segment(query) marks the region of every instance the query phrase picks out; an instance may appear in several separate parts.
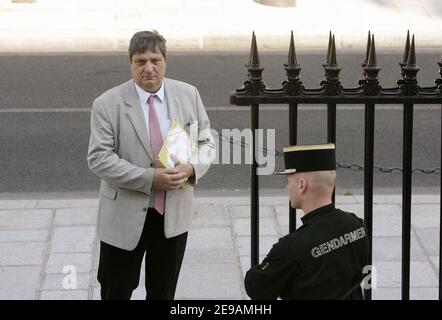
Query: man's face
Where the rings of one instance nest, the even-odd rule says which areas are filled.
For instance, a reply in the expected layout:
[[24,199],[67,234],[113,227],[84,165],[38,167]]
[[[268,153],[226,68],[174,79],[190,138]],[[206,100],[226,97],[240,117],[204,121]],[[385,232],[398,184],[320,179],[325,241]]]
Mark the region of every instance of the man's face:
[[166,67],[166,62],[164,57],[157,47],[154,52],[147,50],[143,53],[133,54],[131,64],[131,70],[132,76],[134,80],[140,87],[149,92],[156,92],[160,87],[165,75]]
[[298,180],[296,174],[291,174],[287,176],[286,175],[287,183],[287,191],[289,196],[291,207],[294,208],[298,209],[299,207],[299,195]]

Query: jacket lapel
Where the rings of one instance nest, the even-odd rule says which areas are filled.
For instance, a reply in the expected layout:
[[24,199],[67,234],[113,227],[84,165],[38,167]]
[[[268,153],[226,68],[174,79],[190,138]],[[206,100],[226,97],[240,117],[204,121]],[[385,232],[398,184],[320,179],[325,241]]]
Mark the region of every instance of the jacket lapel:
[[152,161],[153,161],[152,151],[150,143],[150,138],[148,132],[147,126],[142,108],[139,102],[139,99],[137,94],[132,80],[128,81],[123,93],[125,101],[128,106],[127,114],[145,150]]
[[165,89],[165,95],[168,107],[170,119],[172,125],[172,122],[175,118],[180,124],[183,120],[179,118],[180,110],[178,109],[179,107],[179,103],[176,92],[174,87],[171,83],[166,77],[164,81]]

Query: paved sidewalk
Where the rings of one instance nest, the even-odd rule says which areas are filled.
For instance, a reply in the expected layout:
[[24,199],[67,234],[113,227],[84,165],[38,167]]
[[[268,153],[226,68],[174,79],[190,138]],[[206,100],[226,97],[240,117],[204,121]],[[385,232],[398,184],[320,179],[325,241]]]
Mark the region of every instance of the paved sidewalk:
[[251,34],[253,29],[257,34],[259,48],[287,50],[288,46],[290,30],[294,31],[297,48],[326,48],[330,29],[336,34],[336,44],[338,48],[363,48],[366,43],[367,31],[371,30],[376,36],[377,48],[394,47],[403,47],[407,29],[416,34],[416,44],[418,48],[427,47],[437,47],[442,45],[442,0],[298,0],[295,8],[280,8],[261,5],[251,0],[170,0],[166,1],[148,0],[135,0],[131,1],[117,0],[77,0],[73,1],[37,0],[32,3],[15,3],[9,0],[0,0],[0,51],[18,52],[43,51],[127,51],[129,38],[137,30],[156,29],[166,36],[169,48],[179,50],[249,50]]
[[[96,237],[97,199],[72,199],[68,200],[0,200],[0,299],[99,299],[99,285],[96,280],[98,245]],[[248,197],[227,198],[219,197],[198,197],[196,201],[193,229],[189,233],[188,244],[176,294],[176,299],[247,299],[243,285],[244,274],[250,265],[250,210]],[[439,195],[415,195],[413,199],[412,213],[411,264],[411,299],[438,299],[439,209]],[[373,299],[400,299],[401,263],[401,196],[374,196],[374,242],[373,247],[374,265],[377,270],[377,288],[373,292]],[[261,197],[260,252],[264,256],[275,242],[288,231],[288,206],[286,197]],[[340,208],[354,212],[363,217],[363,196],[337,196],[337,203]],[[77,288],[68,290],[63,289],[73,271],[73,266],[77,273]],[[144,275],[142,271],[140,285],[133,295],[133,299],[144,299]]]

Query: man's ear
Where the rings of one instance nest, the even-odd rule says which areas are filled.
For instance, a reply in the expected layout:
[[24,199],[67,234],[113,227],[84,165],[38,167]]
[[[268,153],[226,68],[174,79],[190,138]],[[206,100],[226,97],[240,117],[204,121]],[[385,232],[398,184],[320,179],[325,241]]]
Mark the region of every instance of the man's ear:
[[303,193],[307,190],[308,186],[308,180],[303,177],[302,176],[299,180],[299,184],[300,192]]

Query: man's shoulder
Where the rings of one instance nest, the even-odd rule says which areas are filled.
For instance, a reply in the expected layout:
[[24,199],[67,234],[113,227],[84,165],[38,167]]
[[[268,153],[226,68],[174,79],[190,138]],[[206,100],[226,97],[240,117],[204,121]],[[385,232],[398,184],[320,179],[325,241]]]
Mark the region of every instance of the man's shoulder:
[[126,93],[129,87],[129,86],[133,85],[133,81],[131,80],[126,81],[126,82],[111,88],[102,93],[101,95],[96,98],[96,101],[107,101],[112,100],[110,101],[115,101],[115,99],[122,96],[125,91]]
[[312,237],[311,231],[309,225],[303,225],[294,232],[287,234],[279,239],[279,241],[274,245],[275,249],[281,253],[286,253],[291,254],[294,252],[300,253],[304,251],[306,247],[310,244]]
[[341,210],[343,209],[336,208],[336,212],[340,214],[340,216],[345,218],[347,220],[353,222],[357,224],[363,224],[364,222],[364,220],[358,217],[355,213],[347,211]]
[[194,85],[178,80],[175,79],[165,78],[165,81],[166,87],[175,89],[194,92],[196,88]]

